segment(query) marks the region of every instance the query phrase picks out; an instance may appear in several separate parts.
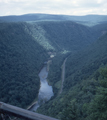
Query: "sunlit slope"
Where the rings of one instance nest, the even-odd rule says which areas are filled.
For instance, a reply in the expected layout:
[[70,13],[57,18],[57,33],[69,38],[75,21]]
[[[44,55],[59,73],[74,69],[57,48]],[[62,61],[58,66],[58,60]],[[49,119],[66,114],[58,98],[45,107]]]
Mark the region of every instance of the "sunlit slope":
[[38,44],[42,46],[40,47],[42,47],[48,51],[53,50],[51,51],[55,51],[55,47],[51,44],[51,42],[46,36],[46,32],[41,26],[36,23],[32,23],[28,24],[29,23],[25,24],[25,29],[28,34],[31,35]]
[[72,52],[80,50],[84,48],[88,45],[89,45],[97,39],[100,35],[101,34],[95,34],[95,32],[89,27],[84,26],[76,23],[75,22],[67,21],[60,22],[58,21],[47,21],[43,22],[38,22],[26,23],[28,24],[26,29],[30,35],[32,35],[38,43],[48,50],[52,50],[63,51],[61,50],[74,51]]

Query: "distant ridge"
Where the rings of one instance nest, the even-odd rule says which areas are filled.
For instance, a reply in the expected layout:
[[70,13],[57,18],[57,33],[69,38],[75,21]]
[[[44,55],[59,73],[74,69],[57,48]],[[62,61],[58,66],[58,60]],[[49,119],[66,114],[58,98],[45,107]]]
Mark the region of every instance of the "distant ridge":
[[62,15],[46,14],[41,14],[37,13],[39,14],[31,14],[19,15],[5,16],[1,16],[0,18],[0,22],[18,22],[33,21],[57,21],[55,20],[63,21],[61,20],[65,21],[67,20],[68,22],[68,20],[77,22],[83,24],[85,24],[91,26],[95,24],[106,22],[107,22],[107,15],[92,15],[78,16]]

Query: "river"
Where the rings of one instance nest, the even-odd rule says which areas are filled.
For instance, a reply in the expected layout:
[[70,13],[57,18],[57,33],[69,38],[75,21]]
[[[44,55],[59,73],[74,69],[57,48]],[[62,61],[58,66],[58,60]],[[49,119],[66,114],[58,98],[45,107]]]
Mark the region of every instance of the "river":
[[50,100],[50,98],[54,95],[53,91],[52,86],[49,85],[47,81],[48,73],[47,69],[47,65],[48,64],[44,65],[39,74],[40,82],[40,84],[41,82],[38,96],[38,100],[34,106],[33,104],[33,107],[29,110],[33,111],[36,111],[39,106],[49,100]]

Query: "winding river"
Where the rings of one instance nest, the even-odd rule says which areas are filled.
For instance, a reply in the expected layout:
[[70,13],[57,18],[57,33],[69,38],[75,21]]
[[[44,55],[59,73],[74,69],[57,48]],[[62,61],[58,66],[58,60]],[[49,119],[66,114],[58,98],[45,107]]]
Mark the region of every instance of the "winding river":
[[34,111],[36,111],[39,106],[49,100],[50,100],[50,98],[54,95],[53,92],[52,86],[48,85],[47,79],[48,73],[47,69],[47,65],[48,64],[44,65],[39,74],[40,82],[41,83],[38,96],[38,100],[34,106],[33,104],[33,107],[29,110]]

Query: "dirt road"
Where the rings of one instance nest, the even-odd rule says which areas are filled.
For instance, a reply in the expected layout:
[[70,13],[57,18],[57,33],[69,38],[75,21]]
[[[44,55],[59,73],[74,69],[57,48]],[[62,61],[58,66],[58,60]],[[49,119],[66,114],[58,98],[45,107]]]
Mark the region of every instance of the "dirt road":
[[62,68],[62,72],[61,81],[61,85],[59,93],[59,95],[62,93],[63,89],[63,85],[65,78],[65,65],[67,58],[66,58],[63,63]]

